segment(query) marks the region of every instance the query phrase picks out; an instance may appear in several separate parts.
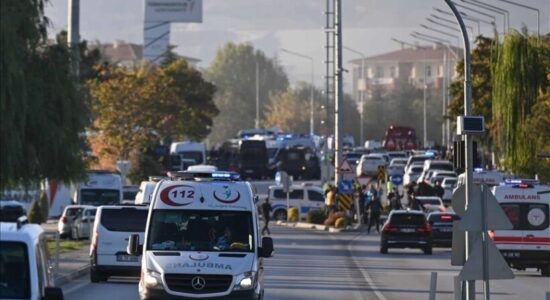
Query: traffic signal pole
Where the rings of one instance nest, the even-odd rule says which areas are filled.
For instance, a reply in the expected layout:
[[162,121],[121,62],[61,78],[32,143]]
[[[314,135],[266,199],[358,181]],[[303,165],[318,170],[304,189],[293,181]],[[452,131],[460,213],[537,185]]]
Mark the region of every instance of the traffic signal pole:
[[342,117],[339,111],[342,109],[343,97],[343,78],[342,55],[343,48],[342,45],[342,5],[341,0],[335,0],[335,37],[336,41],[335,46],[335,62],[336,66],[335,75],[335,133],[334,137],[335,155],[334,163],[335,161],[335,184],[338,185],[341,181],[341,174],[339,171],[342,159]]

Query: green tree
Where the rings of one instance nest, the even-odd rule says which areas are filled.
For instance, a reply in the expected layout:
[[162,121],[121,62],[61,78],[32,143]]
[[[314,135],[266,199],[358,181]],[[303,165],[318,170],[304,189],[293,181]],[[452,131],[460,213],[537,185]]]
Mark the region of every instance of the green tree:
[[0,118],[2,123],[0,138],[1,150],[0,189],[17,185],[27,185],[47,177],[64,181],[71,181],[84,175],[85,167],[80,149],[79,134],[84,131],[88,119],[86,104],[69,73],[70,56],[66,48],[59,45],[47,45],[46,40],[47,19],[43,14],[44,1],[40,0],[22,0],[20,1],[2,1],[0,13],[0,70],[2,81],[0,88]]
[[207,79],[215,84],[217,88],[215,101],[220,113],[214,120],[214,126],[209,139],[213,142],[220,142],[235,135],[239,129],[254,127],[256,104],[256,64],[259,72],[260,110],[260,119],[264,118],[264,107],[268,105],[270,96],[286,91],[288,87],[288,79],[283,69],[275,59],[267,58],[262,51],[254,49],[251,45],[229,43],[219,50],[215,58],[207,70],[205,75]]
[[30,223],[37,224],[41,224],[43,221],[43,217],[39,201],[38,199],[37,199],[32,202],[30,209],[28,213],[28,220]]
[[39,195],[39,199],[38,200],[41,213],[41,222],[46,222],[48,218],[49,214],[50,204],[49,205],[49,200],[45,191],[41,191]]
[[537,144],[528,131],[528,122],[534,112],[533,107],[537,102],[539,94],[548,90],[549,86],[548,73],[548,66],[543,63],[548,62],[549,46],[545,43],[540,43],[538,38],[523,35],[514,31],[506,35],[502,44],[498,48],[493,73],[493,104],[492,108],[496,139],[504,165],[513,172],[523,175],[533,176],[539,162],[537,155]]

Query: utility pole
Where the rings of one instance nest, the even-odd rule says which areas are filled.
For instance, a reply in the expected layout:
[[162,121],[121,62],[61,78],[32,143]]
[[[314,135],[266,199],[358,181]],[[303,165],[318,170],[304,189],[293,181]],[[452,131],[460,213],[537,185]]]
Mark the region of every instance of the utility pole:
[[256,111],[255,128],[258,129],[260,128],[260,110],[259,105],[260,107],[259,90],[259,69],[257,59],[256,57],[255,64],[255,77],[256,97]]
[[340,113],[340,109],[342,109],[343,91],[343,78],[342,55],[342,5],[341,0],[335,0],[335,37],[336,41],[335,46],[335,63],[336,67],[335,78],[335,147],[335,185],[339,184],[341,180],[341,176],[339,171],[339,167],[341,164],[342,152],[341,154],[342,140],[342,116]]
[[426,59],[426,49],[423,50],[424,58],[424,64],[423,62],[424,67],[423,74],[424,74],[423,83],[423,144],[425,150],[427,147],[428,142],[427,131],[427,107],[426,109],[427,103],[427,81],[426,66],[427,68]]
[[80,53],[79,52],[79,17],[80,13],[79,4],[80,0],[68,0],[68,31],[67,35],[68,41],[68,45],[71,51],[71,68],[72,68],[71,72],[76,79],[79,80]]

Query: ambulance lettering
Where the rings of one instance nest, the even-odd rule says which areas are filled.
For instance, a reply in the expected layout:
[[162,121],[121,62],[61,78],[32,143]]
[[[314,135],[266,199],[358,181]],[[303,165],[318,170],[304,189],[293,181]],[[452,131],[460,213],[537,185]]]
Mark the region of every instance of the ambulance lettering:
[[505,195],[504,198],[506,200],[540,200],[540,195],[515,195],[511,194],[513,195]]
[[194,201],[195,191],[194,187],[187,185],[175,185],[167,188],[161,191],[160,196],[160,200],[167,205],[172,206],[185,206],[190,204]]

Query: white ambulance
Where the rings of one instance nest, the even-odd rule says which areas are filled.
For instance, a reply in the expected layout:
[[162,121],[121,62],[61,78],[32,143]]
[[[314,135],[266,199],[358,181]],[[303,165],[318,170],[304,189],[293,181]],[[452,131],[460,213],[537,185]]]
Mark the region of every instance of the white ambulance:
[[544,185],[540,185],[536,182],[532,181],[518,180],[509,180],[499,186],[494,187],[492,191],[500,205],[514,226],[512,230],[497,230],[490,233],[497,246],[510,266],[516,269],[523,270],[527,268],[538,268],[543,276],[550,276],[550,223],[549,219],[550,193],[550,186]]
[[142,252],[141,274],[139,289],[140,299],[203,299],[207,298],[224,299],[263,299],[264,291],[263,280],[263,257],[270,257],[273,251],[273,240],[269,237],[261,238],[258,228],[258,218],[251,186],[248,182],[238,181],[238,174],[226,172],[198,172],[184,171],[172,176],[172,179],[162,180],[156,185],[149,211],[144,240],[139,242],[139,235],[134,234],[129,237],[127,252],[131,255],[138,255]]

